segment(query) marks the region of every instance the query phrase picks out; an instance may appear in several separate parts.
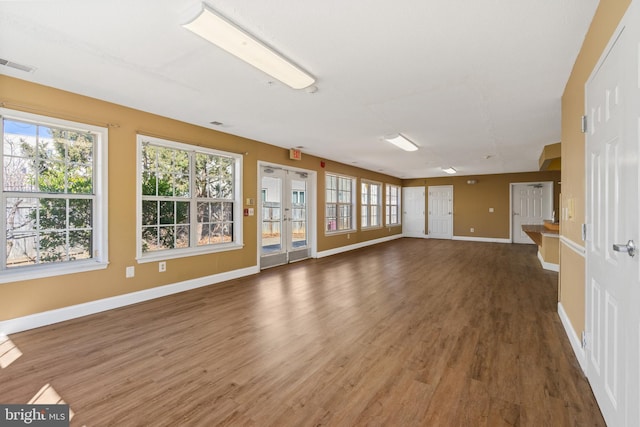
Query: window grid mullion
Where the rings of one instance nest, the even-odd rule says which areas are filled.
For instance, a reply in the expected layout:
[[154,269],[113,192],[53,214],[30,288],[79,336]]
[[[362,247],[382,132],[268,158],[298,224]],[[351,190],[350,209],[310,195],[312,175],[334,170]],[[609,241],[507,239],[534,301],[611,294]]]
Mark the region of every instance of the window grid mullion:
[[190,214],[189,223],[190,228],[189,231],[189,247],[197,247],[198,241],[198,219],[197,215],[198,211],[198,204],[196,190],[197,187],[196,152],[191,150],[189,153],[189,187],[190,203],[189,210]]

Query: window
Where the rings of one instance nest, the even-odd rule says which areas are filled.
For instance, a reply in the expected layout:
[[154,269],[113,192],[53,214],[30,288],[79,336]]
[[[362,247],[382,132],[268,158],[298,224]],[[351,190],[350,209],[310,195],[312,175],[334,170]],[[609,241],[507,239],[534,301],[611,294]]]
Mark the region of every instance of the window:
[[350,231],[355,229],[354,211],[355,195],[355,179],[350,177],[340,176],[326,173],[326,197],[325,230],[329,233],[335,232]]
[[303,190],[293,190],[292,193],[292,203],[297,204],[305,204],[305,191]]
[[0,282],[38,278],[103,268],[107,267],[106,162],[108,129],[0,108],[3,140],[2,206],[5,211],[1,234],[5,240],[1,246],[3,253],[0,269]]
[[381,194],[382,184],[363,180],[361,183],[361,226],[364,228],[382,227],[381,210]]
[[139,135],[138,140],[139,171],[138,176],[139,211],[138,220],[138,261],[142,262],[240,248],[242,244],[242,227],[240,183],[242,159],[240,155]]
[[396,225],[400,225],[401,221],[400,210],[400,187],[395,185],[386,184],[386,196],[385,200],[386,208],[386,218],[385,218],[387,226]]

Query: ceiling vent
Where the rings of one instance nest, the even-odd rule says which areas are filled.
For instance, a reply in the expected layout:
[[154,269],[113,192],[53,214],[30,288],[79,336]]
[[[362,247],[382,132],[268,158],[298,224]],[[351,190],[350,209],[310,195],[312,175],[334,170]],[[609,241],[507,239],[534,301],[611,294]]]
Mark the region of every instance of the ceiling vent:
[[0,65],[2,65],[26,72],[34,72],[36,68],[25,65],[17,63],[4,59],[0,58]]

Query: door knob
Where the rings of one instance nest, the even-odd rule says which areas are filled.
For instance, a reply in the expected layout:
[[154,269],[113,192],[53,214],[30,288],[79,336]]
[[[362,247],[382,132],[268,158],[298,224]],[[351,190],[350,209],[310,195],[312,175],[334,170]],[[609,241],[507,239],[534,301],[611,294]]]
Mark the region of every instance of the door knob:
[[613,250],[617,252],[626,252],[630,257],[634,257],[636,252],[637,247],[636,246],[633,240],[629,240],[626,244],[613,244]]

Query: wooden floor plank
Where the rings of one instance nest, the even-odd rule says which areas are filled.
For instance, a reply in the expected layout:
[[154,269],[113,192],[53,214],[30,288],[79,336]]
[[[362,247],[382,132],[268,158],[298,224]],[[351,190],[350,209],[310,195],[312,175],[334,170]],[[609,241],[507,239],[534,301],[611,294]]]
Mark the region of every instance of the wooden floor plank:
[[534,246],[416,239],[403,239],[326,258],[309,260],[267,270],[259,274],[10,336],[23,355],[0,372],[0,403],[25,403],[45,384],[51,384],[76,413],[71,425],[99,426],[158,425],[300,426],[389,425],[524,426],[605,425],[588,385],[573,354],[556,312],[557,274],[540,269]]

